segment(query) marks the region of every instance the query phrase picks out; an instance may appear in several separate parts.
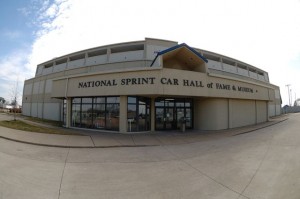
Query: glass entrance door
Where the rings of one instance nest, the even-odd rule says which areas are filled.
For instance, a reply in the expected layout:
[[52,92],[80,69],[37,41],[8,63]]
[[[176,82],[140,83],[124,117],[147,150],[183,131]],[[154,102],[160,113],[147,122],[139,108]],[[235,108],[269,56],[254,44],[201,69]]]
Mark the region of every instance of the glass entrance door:
[[180,129],[181,125],[181,123],[183,119],[185,116],[184,117],[185,109],[181,107],[177,107],[176,110],[176,118],[177,122],[176,123],[177,129]]
[[169,130],[176,129],[176,120],[174,112],[174,108],[172,107],[157,107],[156,110],[156,130]]
[[192,112],[191,108],[185,108],[185,120],[186,128],[192,128],[192,121],[193,115],[192,117]]
[[174,108],[172,107],[165,107],[165,130],[170,130],[176,128],[174,125],[174,124],[176,121],[176,119],[174,117],[175,113],[174,115]]
[[182,98],[174,99],[168,99],[158,98],[155,103],[155,129],[158,130],[173,130],[180,129],[182,122],[185,122],[187,130],[193,128],[193,124],[192,122],[193,118],[192,109],[192,100],[190,99],[180,99]]
[[156,108],[155,114],[156,116],[155,122],[156,128],[156,130],[163,130],[165,129],[165,125],[164,121],[165,119],[164,108]]

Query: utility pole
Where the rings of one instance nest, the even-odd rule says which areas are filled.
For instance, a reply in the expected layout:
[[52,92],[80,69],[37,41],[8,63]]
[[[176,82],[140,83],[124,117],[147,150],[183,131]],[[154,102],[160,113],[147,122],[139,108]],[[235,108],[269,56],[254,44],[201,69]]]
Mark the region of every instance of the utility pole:
[[289,102],[289,106],[291,106],[290,93],[290,88],[288,88],[292,85],[288,84],[286,86],[288,89],[288,96]]
[[293,106],[293,102],[292,89],[290,89],[291,101],[290,105],[291,104],[290,106]]

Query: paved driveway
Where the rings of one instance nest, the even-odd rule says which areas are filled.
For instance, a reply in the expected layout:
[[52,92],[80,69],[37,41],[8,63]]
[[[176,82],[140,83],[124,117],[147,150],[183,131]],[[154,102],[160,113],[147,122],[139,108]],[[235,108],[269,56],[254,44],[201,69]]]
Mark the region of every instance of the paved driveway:
[[292,198],[300,199],[300,114],[293,114],[285,121],[272,126],[248,133],[204,141],[184,144],[140,147],[94,148],[60,148],[31,145],[0,139],[0,198],[28,198],[32,199],[49,198],[71,199],[104,198],[216,198],[224,199],[267,198],[273,199]]

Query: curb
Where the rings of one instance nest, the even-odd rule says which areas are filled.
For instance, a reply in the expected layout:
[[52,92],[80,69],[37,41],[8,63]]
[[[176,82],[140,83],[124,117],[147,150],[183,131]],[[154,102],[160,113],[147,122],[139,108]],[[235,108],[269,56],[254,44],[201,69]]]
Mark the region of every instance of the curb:
[[102,146],[82,146],[68,145],[70,146],[64,145],[46,144],[38,143],[34,142],[30,142],[21,140],[14,139],[2,136],[0,136],[1,139],[3,139],[11,141],[20,143],[33,145],[40,146],[48,147],[65,148],[113,148],[130,147],[143,147],[162,146],[160,145],[127,145],[120,145]]
[[284,119],[279,121],[277,121],[275,122],[265,126],[257,128],[247,131],[243,132],[233,135],[234,136],[236,136],[249,133],[254,131],[269,127],[274,125],[285,121],[289,119],[287,118]]
[[[29,144],[31,145],[48,147],[65,148],[119,148],[126,147],[130,148],[135,147],[147,147],[160,146],[165,145],[163,144],[153,144],[145,145],[147,144],[129,145],[121,145],[123,144],[117,145],[98,146],[87,146],[69,145],[63,145],[51,144],[47,144],[32,142],[15,139],[3,136],[0,135],[0,138],[7,140],[25,144]],[[274,122],[264,126],[255,128],[248,130],[232,135],[230,136],[236,136],[253,132],[254,131],[269,127],[274,125],[285,121],[289,119],[287,118],[282,119],[284,120],[274,121]],[[164,144],[166,145],[171,145],[173,144]],[[194,143],[196,142],[192,142],[190,143]],[[185,144],[187,143],[183,143],[181,144]],[[195,141],[198,142],[200,141]],[[175,144],[178,145],[180,144]]]

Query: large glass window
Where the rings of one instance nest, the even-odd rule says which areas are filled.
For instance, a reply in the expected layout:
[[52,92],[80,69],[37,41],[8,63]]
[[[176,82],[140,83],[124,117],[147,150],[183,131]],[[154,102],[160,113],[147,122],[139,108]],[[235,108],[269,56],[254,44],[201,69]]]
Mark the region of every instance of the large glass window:
[[81,113],[80,115],[81,111],[81,98],[73,98],[72,103],[72,126],[77,127],[81,127]]
[[128,97],[127,113],[128,125],[128,131],[131,132],[142,131],[146,131],[150,130],[150,102],[151,102],[150,98],[140,97]]
[[108,97],[106,98],[107,102],[107,103],[111,103],[118,104],[120,102],[120,98],[118,97]]
[[93,107],[91,102],[90,104],[84,103],[86,104],[82,104],[81,115],[81,127],[86,128],[93,128],[93,121],[92,123],[93,117]]
[[103,104],[94,104],[93,110],[94,114],[94,117],[93,122],[94,128],[101,129],[105,129],[105,103],[101,103]]
[[119,107],[120,109],[119,101],[120,101],[119,97],[95,97],[91,98],[72,98],[72,126],[77,127],[86,128],[105,129],[117,131],[119,130]]
[[107,102],[106,109],[106,129],[118,131],[116,130],[119,130],[119,112],[120,106],[119,108],[119,103],[113,103],[115,104],[110,103],[109,105]]

